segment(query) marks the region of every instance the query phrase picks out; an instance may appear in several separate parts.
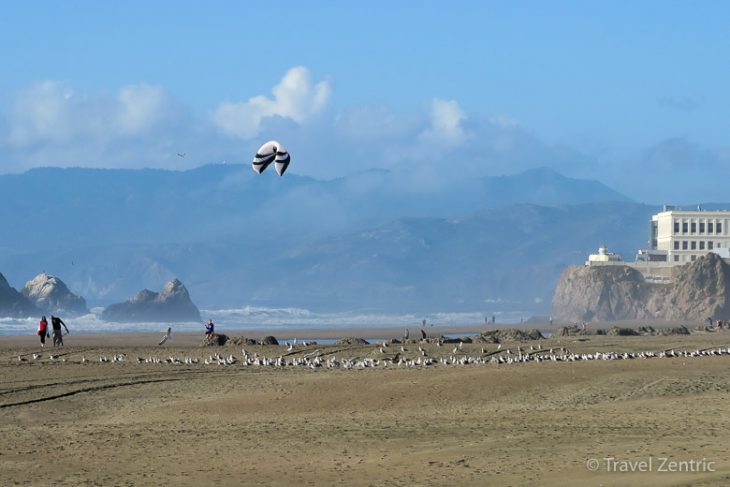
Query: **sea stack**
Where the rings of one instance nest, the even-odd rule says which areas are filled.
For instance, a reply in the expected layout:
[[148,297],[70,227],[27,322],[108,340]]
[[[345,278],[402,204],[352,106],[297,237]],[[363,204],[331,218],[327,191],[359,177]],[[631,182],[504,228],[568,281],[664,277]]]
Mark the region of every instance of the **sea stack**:
[[102,319],[106,321],[121,322],[180,322],[201,321],[200,312],[191,300],[188,291],[180,280],[175,278],[165,284],[162,290],[158,293],[145,289],[138,293],[128,301],[110,305],[102,312]]
[[76,295],[70,291],[66,284],[59,278],[45,273],[41,273],[31,280],[27,281],[21,293],[30,301],[44,314],[53,314],[77,316],[85,314],[89,312],[84,298]]
[[12,287],[9,284],[5,277],[0,272],[0,317],[12,316],[13,317],[26,317],[39,314],[39,310],[22,294]]

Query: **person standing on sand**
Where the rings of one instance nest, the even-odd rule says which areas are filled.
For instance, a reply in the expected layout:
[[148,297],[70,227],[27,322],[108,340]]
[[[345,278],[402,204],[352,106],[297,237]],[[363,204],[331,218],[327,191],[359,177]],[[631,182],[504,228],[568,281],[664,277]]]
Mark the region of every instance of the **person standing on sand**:
[[41,346],[44,347],[45,345],[45,340],[48,335],[47,336],[48,330],[48,323],[46,317],[47,316],[42,316],[42,317],[39,323],[39,327],[37,333],[37,334],[40,338]]
[[206,327],[206,331],[205,334],[208,335],[212,335],[214,332],[214,324],[211,318],[208,322],[205,326]]
[[51,315],[51,322],[53,330],[53,337],[54,347],[58,347],[63,346],[63,342],[61,326],[62,324],[65,329],[67,334],[71,333],[70,332],[65,323],[58,317]]

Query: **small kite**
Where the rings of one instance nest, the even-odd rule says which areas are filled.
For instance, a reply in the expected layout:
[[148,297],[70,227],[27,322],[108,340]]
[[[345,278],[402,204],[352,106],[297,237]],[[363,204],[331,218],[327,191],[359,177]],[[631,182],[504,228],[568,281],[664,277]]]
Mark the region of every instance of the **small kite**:
[[272,162],[275,162],[275,170],[281,177],[287,169],[290,162],[290,155],[281,143],[273,140],[262,145],[258,150],[252,162],[252,169],[260,175]]

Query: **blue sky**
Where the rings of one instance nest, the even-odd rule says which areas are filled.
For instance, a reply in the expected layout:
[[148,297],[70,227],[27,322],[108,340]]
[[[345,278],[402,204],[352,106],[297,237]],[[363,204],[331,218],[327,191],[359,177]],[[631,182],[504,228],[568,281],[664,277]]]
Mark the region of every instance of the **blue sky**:
[[[268,136],[286,140],[296,160],[289,171],[320,177],[338,176],[372,167],[436,167],[455,153],[475,155],[463,164],[463,176],[511,173],[546,164],[568,175],[598,178],[642,201],[719,199],[725,192],[716,175],[729,176],[730,148],[726,135],[730,110],[730,5],[726,2],[375,2],[5,2],[0,22],[0,172],[16,172],[40,165],[183,168],[211,162],[242,162]],[[636,174],[655,174],[650,183],[637,182]],[[189,153],[185,160],[175,157],[177,151]]]

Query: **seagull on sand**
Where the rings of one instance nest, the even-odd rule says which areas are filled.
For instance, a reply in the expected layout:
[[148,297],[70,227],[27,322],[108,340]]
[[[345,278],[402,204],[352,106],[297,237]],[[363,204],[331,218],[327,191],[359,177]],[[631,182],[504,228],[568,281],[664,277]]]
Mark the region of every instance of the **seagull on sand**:
[[161,340],[158,345],[161,346],[168,340],[172,337],[171,336],[172,328],[170,327],[169,326],[166,333]]
[[42,356],[42,354],[40,353],[33,353],[32,358],[34,359],[32,360],[37,360],[41,358]]

